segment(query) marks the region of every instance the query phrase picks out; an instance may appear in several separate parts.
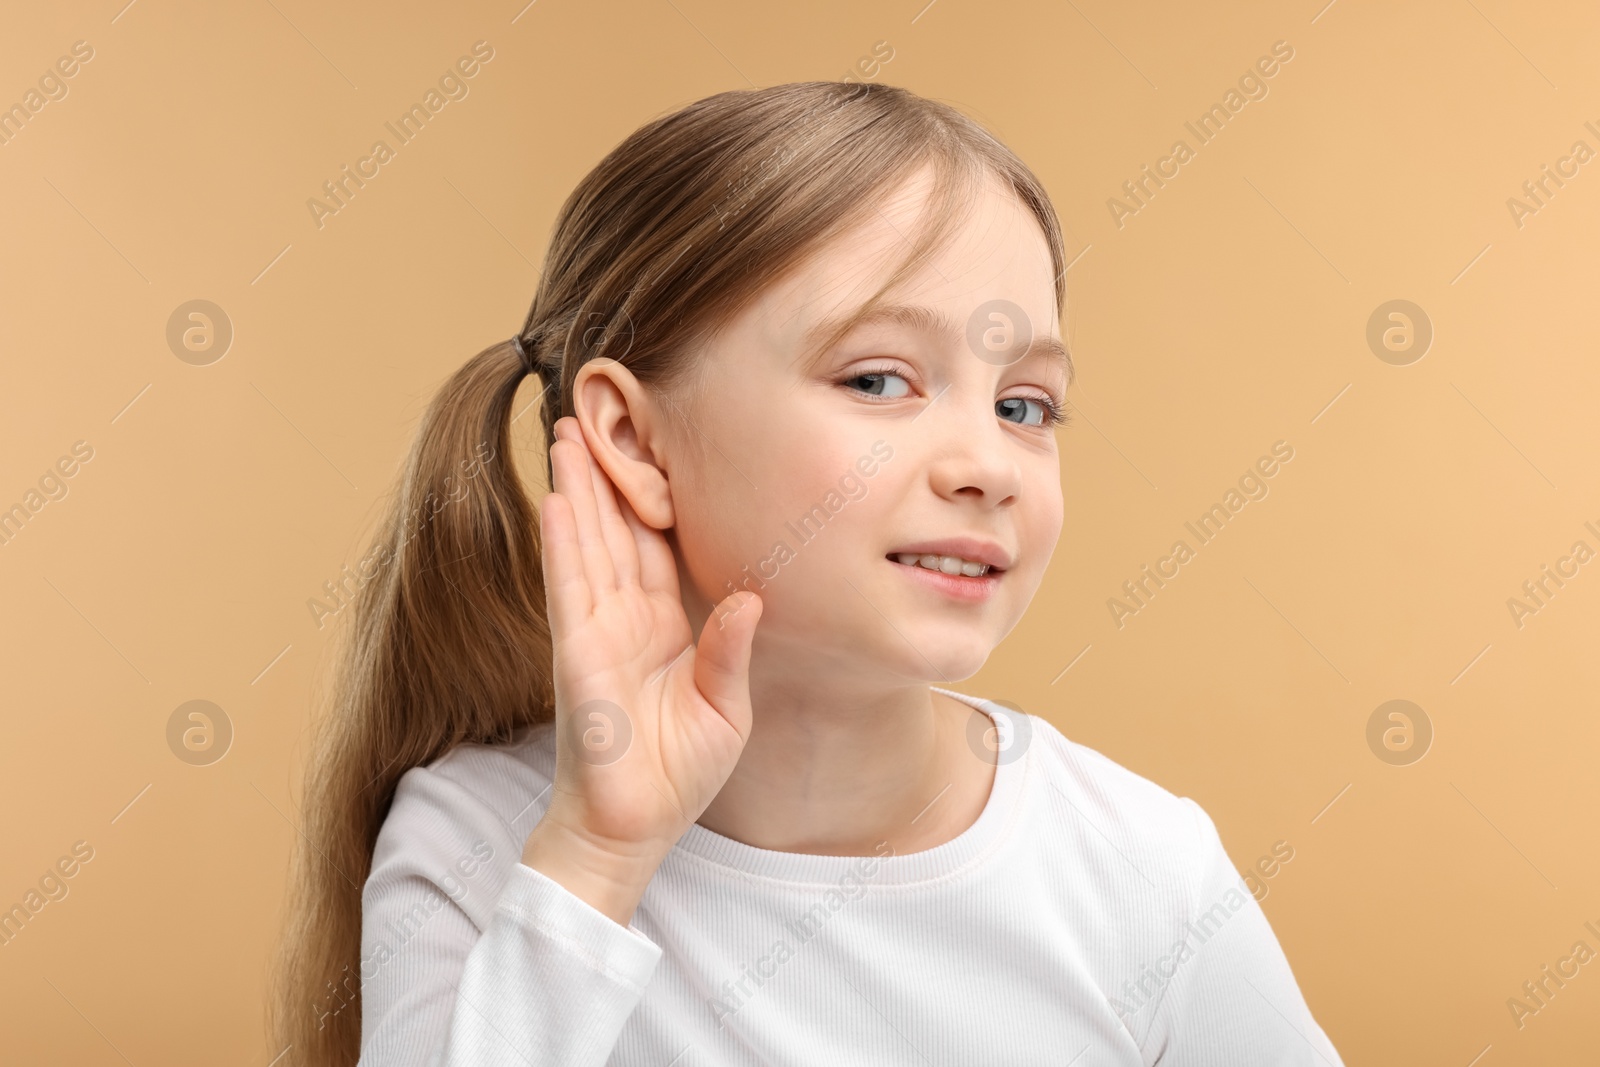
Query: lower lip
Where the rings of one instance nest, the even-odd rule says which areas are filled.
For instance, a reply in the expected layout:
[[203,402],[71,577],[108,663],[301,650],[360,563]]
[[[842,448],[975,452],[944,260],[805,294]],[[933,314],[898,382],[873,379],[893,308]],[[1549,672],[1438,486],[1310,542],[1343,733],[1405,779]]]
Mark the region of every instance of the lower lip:
[[891,558],[886,561],[918,583],[942,593],[954,599],[972,603],[983,602],[993,594],[1003,573],[992,570],[979,577],[946,574],[917,565],[905,565]]

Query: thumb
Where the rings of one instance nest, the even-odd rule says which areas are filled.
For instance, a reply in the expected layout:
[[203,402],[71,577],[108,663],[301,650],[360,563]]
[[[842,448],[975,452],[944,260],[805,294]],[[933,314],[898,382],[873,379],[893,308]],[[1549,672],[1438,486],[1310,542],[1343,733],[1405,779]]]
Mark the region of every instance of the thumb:
[[743,590],[729,596],[715,606],[701,633],[695,657],[694,680],[702,695],[743,737],[748,738],[751,718],[749,687],[749,669],[754,633],[764,605],[761,598],[753,592]]

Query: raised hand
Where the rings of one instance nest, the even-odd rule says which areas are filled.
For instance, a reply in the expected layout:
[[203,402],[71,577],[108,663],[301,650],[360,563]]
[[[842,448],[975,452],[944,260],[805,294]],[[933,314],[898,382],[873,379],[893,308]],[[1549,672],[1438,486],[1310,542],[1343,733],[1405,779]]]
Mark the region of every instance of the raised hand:
[[553,645],[557,765],[550,806],[525,847],[523,861],[625,924],[660,860],[721,789],[737,762],[752,725],[747,667],[762,601],[752,592],[736,592],[715,607],[721,624],[704,626],[697,646],[681,602],[675,560],[664,535],[642,522],[594,459],[575,418],[558,419],[551,451],[554,485],[540,509],[544,572]]

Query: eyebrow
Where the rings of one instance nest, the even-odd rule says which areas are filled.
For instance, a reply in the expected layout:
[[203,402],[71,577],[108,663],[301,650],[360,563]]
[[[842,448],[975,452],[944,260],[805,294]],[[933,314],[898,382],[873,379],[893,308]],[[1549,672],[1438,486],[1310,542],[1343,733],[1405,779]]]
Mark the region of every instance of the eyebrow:
[[[851,323],[848,317],[828,320],[815,324],[804,336],[805,350],[814,352],[816,360],[825,354],[821,349],[849,321],[849,328],[840,339],[863,327],[882,324],[897,325],[934,336],[952,347],[958,348],[966,343],[963,331],[942,311],[922,305],[885,304],[867,311]],[[1018,360],[1029,355],[1041,355],[1064,369],[1069,387],[1075,379],[1075,367],[1069,351],[1062,341],[1052,336],[1033,336],[1026,352]]]

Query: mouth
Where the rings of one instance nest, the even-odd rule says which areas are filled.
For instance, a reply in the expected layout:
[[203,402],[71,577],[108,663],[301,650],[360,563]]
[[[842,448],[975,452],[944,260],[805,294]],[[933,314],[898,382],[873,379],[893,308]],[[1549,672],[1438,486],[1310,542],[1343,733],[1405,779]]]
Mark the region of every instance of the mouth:
[[1015,565],[1015,555],[994,542],[971,537],[956,537],[902,545],[887,554],[886,558],[908,567],[917,567],[955,577],[979,578],[1002,573]]
[[886,558],[903,566],[923,569],[950,577],[981,578],[992,574],[998,576],[1004,570],[990,564],[957,556],[932,553],[919,553],[901,552],[888,554]]
[[987,600],[997,589],[1001,578],[1014,563],[1013,556],[992,543],[960,539],[910,545],[886,554],[885,558],[910,580],[956,600],[972,603]]
[[[892,553],[885,557],[896,570],[910,581],[947,599],[966,604],[978,604],[987,601],[998,589],[1004,570],[970,559],[932,554]],[[946,571],[947,566],[957,568],[954,572]],[[928,560],[931,565],[925,565],[922,560]]]

